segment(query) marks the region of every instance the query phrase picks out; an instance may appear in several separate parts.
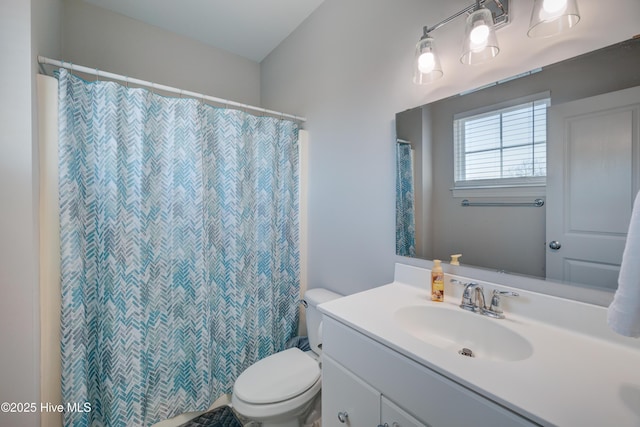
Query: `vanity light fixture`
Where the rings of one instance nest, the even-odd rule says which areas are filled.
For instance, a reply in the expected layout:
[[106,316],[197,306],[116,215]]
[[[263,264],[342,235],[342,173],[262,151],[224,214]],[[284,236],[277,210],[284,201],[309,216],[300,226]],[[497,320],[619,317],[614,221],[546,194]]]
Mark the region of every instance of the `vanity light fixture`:
[[469,6],[431,27],[425,26],[423,30],[423,35],[416,45],[414,63],[414,83],[419,84],[429,83],[443,76],[443,71],[435,47],[435,41],[430,34],[463,14],[468,14],[466,32],[461,60],[464,64],[476,64],[495,57],[499,51],[495,30],[509,22],[509,0],[476,0],[474,4]]
[[[499,53],[500,49],[495,31],[509,22],[509,12],[510,0],[476,0],[474,4],[469,6],[431,27],[423,26],[423,35],[416,45],[414,61],[414,74],[413,81],[417,84],[426,84],[438,79],[444,75],[435,46],[435,40],[430,34],[463,14],[467,14],[462,53],[460,60],[463,64],[474,65],[492,59]],[[569,29],[576,25],[580,19],[576,0],[534,0],[534,6],[531,18],[530,27],[527,33],[529,37],[547,37]]]
[[530,22],[528,37],[549,37],[569,29],[576,25],[580,21],[580,17],[576,0],[535,0]]

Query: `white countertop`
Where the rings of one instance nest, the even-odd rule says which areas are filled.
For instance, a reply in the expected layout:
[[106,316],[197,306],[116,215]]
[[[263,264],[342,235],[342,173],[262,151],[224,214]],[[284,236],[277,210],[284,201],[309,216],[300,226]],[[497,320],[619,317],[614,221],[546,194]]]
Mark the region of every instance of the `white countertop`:
[[[419,269],[425,272],[424,286],[399,281],[398,273],[393,283],[326,303],[319,306],[322,312],[395,350],[418,363],[430,368],[502,405],[507,407],[540,424],[563,426],[640,426],[640,345],[637,340],[617,336],[606,327],[606,308],[519,290],[520,297],[505,304],[506,320],[490,319],[526,338],[532,344],[533,352],[527,359],[516,361],[496,361],[479,358],[468,358],[432,345],[415,337],[402,329],[394,319],[394,313],[403,306],[436,305],[441,308],[458,310],[470,316],[481,316],[459,308],[461,289],[449,283],[451,276],[447,276],[445,303],[432,302],[427,287],[429,270]],[[501,286],[485,284],[485,289],[508,289]]]

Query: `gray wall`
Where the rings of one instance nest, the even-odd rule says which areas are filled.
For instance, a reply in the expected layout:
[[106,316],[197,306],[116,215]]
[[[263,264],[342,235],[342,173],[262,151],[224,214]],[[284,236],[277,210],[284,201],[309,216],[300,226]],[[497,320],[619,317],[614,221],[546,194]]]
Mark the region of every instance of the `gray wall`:
[[[422,145],[420,158],[422,162],[422,178],[421,182],[422,186],[422,192],[421,209],[423,217],[416,217],[416,222],[422,223],[422,229],[421,240],[425,241],[420,245],[424,248],[425,259],[440,259],[434,256],[434,229],[433,214],[432,210],[434,194],[434,171],[432,167],[427,168],[423,166],[433,164],[433,146],[434,142],[431,131],[433,124],[429,106],[425,106],[420,108],[422,115]],[[399,115],[397,113],[396,121]]]
[[153,82],[253,105],[260,106],[260,64],[228,52],[141,22],[79,0],[63,0],[64,5],[63,26],[63,60],[73,63]]
[[36,54],[60,55],[60,25],[61,3],[57,0],[5,0],[0,3],[0,53],[3,75],[0,85],[0,120],[2,132],[0,136],[0,199],[2,203],[2,213],[0,217],[0,318],[0,402],[37,402],[36,413],[0,413],[0,426],[39,426],[40,414],[39,350],[40,346],[39,323],[38,248],[38,179],[37,131],[34,103],[35,95]]
[[[2,291],[0,302],[0,340],[2,347],[0,354],[0,402],[35,402],[39,400],[38,356],[39,348],[36,237],[35,226],[34,185],[35,181],[32,172],[33,153],[32,148],[32,99],[31,16],[30,3],[23,0],[8,0],[2,2],[0,13],[0,55],[3,59],[3,77],[0,83],[0,115],[2,122],[2,155],[0,159],[0,197],[2,201],[2,221],[0,225],[0,258],[2,265],[0,272],[0,284]],[[39,421],[39,414],[12,414],[0,412],[0,425],[25,426],[36,425]]]
[[306,126],[310,133],[309,226],[309,287],[324,286],[342,293],[353,293],[390,282],[393,278],[394,262],[399,261],[428,266],[428,263],[395,256],[394,125],[395,113],[522,72],[629,38],[637,31],[637,19],[640,14],[640,3],[634,0],[626,0],[616,5],[621,8],[612,14],[602,2],[582,2],[583,21],[568,34],[549,39],[528,39],[526,34],[530,13],[528,2],[515,2],[527,7],[514,7],[514,21],[498,32],[502,51],[494,61],[474,67],[459,64],[460,39],[464,23],[462,19],[435,32],[445,74],[441,80],[421,88],[411,83],[413,50],[421,34],[423,25],[432,25],[469,3],[457,1],[435,3],[422,0],[326,0],[302,25],[262,62],[262,102],[270,107],[305,115],[308,119]]

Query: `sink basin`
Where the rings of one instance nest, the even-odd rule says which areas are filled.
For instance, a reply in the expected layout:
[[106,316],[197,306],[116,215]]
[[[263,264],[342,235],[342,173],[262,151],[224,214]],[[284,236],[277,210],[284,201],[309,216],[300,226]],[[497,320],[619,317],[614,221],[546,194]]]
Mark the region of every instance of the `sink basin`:
[[394,319],[403,330],[418,339],[440,348],[458,353],[463,349],[470,349],[474,358],[497,361],[516,361],[523,360],[531,356],[533,349],[529,341],[517,333],[504,326],[500,325],[501,320],[491,319],[484,316],[459,309],[433,306],[409,306],[398,309],[395,313]]

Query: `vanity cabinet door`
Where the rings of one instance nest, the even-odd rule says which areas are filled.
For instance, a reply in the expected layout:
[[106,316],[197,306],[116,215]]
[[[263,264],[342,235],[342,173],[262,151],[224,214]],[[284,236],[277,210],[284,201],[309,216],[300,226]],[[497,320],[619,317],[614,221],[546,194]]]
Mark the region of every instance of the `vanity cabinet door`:
[[381,396],[381,425],[385,427],[428,427],[386,398],[387,397]]
[[348,371],[328,356],[323,355],[322,368],[322,427],[340,427],[344,426],[355,427],[374,427],[379,425],[380,409],[380,393],[369,385]]

